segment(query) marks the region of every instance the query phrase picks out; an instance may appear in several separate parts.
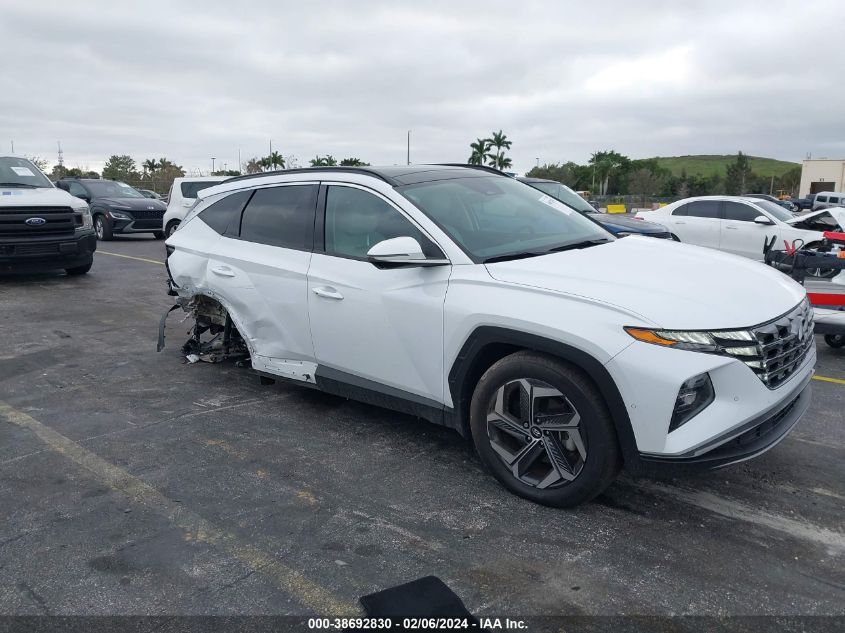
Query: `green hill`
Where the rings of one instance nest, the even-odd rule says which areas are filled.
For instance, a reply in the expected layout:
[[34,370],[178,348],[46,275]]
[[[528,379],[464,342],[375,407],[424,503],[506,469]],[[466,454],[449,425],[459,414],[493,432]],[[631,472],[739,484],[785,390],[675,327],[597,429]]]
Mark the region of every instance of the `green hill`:
[[[659,165],[670,170],[674,176],[679,176],[684,169],[688,175],[709,176],[715,174],[724,175],[727,165],[736,160],[736,155],[687,155],[689,156],[665,157],[655,157]],[[751,169],[755,174],[763,177],[780,176],[791,169],[802,166],[802,164],[768,158],[748,156]]]

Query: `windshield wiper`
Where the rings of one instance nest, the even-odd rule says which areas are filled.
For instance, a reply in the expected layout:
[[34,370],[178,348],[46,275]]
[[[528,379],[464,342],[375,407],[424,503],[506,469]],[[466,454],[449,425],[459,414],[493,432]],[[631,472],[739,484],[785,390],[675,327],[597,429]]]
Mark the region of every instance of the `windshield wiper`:
[[604,237],[599,239],[587,240],[559,246],[551,248],[543,253],[552,253],[594,246],[612,241]]
[[38,188],[37,186],[28,183],[10,182],[0,182],[0,187],[17,187],[34,188]]
[[491,257],[483,260],[483,264],[507,261],[543,255],[545,253],[539,252],[517,252],[519,253],[514,253],[496,256]]

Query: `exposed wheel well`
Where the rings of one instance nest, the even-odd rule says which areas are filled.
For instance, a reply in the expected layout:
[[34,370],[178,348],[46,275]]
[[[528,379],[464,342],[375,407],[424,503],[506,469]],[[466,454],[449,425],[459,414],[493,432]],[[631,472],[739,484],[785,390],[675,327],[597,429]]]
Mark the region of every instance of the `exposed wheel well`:
[[635,439],[625,404],[611,376],[600,362],[585,352],[562,343],[539,336],[501,328],[485,326],[474,331],[461,349],[449,373],[448,381],[454,409],[455,418],[450,426],[454,426],[464,437],[471,438],[469,409],[472,395],[479,380],[486,370],[500,359],[515,352],[524,350],[540,352],[567,362],[583,372],[593,383],[604,398],[613,419],[619,444],[627,467],[636,469],[640,461]]

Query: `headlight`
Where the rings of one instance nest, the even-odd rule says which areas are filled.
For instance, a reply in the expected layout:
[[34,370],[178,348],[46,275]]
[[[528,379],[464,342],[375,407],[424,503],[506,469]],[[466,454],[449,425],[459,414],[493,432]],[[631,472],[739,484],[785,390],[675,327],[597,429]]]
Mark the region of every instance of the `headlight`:
[[[707,352],[718,352],[723,351],[708,331],[682,331],[625,327],[625,331],[634,338],[642,342],[692,351]],[[726,339],[739,342],[748,341],[751,347],[756,347],[757,343],[756,339],[751,332],[743,330],[735,331],[719,331],[718,336],[720,340]],[[745,349],[743,346],[735,349]]]
[[109,214],[113,219],[127,220],[131,219],[129,216],[123,213],[111,209],[109,210]]
[[75,214],[80,217],[80,222],[75,226],[76,230],[89,230],[93,228],[92,215],[91,217],[90,208],[88,206],[78,209],[73,209]]

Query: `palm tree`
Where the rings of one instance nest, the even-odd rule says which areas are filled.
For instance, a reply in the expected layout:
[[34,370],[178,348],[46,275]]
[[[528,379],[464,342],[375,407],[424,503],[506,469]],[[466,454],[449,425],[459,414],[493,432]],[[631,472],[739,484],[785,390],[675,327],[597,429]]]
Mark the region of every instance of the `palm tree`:
[[483,165],[485,160],[490,157],[489,151],[491,147],[490,139],[483,139],[479,138],[475,143],[471,143],[470,147],[472,151],[471,155],[468,160],[468,164],[475,165]]
[[340,161],[340,166],[369,166],[369,164],[355,157],[345,158]]
[[494,158],[495,162],[496,163],[492,165],[501,171],[502,170],[512,167],[512,160],[502,154],[497,154]]
[[512,145],[512,142],[508,140],[506,136],[501,129],[497,132],[494,132],[489,140],[490,146],[496,148],[496,153],[490,156],[490,165],[502,170],[500,165],[504,159],[504,153],[503,149],[510,149]]
[[337,160],[331,155],[327,155],[324,157],[318,156],[310,160],[310,164],[312,167],[329,166],[337,166]]
[[275,169],[278,165],[281,169],[285,169],[285,160],[283,156],[276,151],[274,151],[267,157],[271,166]]
[[264,171],[268,170],[267,169],[271,167],[270,157],[268,156],[269,157],[264,157],[259,160],[258,163],[261,167],[263,172]]
[[160,167],[160,163],[155,160],[157,159],[149,159],[142,162],[142,167],[145,172],[149,172],[150,175],[151,187],[155,191],[155,171]]

